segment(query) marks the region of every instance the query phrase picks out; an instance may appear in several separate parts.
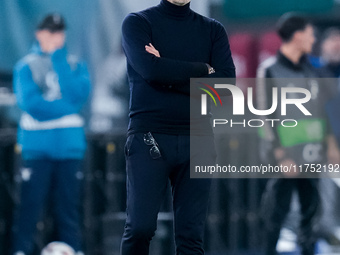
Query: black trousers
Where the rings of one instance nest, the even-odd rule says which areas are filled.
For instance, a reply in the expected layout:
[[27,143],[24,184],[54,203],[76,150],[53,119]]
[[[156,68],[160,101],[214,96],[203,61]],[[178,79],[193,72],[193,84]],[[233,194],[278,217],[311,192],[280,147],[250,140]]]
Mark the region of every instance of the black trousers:
[[207,211],[210,187],[211,183],[211,179],[190,179],[190,157],[199,157],[207,159],[207,163],[214,164],[215,160],[215,151],[213,137],[202,137],[204,146],[197,154],[190,156],[190,137],[183,135],[171,135],[152,133],[159,146],[161,153],[161,158],[153,159],[150,154],[150,150],[152,146],[147,145],[143,139],[143,134],[138,133],[129,136],[127,140],[125,149],[127,166],[127,218],[121,246],[121,255],[145,255],[149,254],[149,245],[157,226],[157,216],[166,191],[169,178],[172,187],[174,218],[174,223],[176,250],[176,255],[204,254],[203,245],[203,234]]
[[297,190],[299,199],[300,207],[301,219],[299,227],[298,240],[303,255],[313,255],[316,241],[316,235],[315,231],[316,221],[320,207],[320,202],[318,186],[319,180],[317,179],[296,179],[282,178],[280,179],[272,179],[268,181],[266,191],[263,198],[262,214],[265,222],[265,255],[272,255],[276,254],[276,245],[279,238],[281,227],[290,209],[293,190]]

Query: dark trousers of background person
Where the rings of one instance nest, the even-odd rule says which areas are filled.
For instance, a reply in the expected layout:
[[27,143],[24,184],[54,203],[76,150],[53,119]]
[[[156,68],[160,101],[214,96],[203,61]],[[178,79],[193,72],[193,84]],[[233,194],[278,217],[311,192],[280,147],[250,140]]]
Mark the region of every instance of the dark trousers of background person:
[[149,254],[149,245],[157,226],[157,216],[166,191],[169,178],[172,187],[176,252],[177,255],[204,254],[203,245],[203,235],[207,211],[210,187],[211,183],[211,179],[194,179],[190,178],[190,157],[201,158],[204,163],[210,165],[214,165],[216,156],[213,137],[202,137],[202,148],[197,149],[197,154],[190,154],[190,136],[180,135],[171,135],[152,133],[159,146],[161,153],[161,158],[153,159],[150,154],[150,150],[152,146],[148,146],[143,139],[143,134],[137,133],[129,136],[127,140],[125,150],[127,161],[127,217],[124,234],[122,239],[121,252],[122,255],[145,255]]
[[47,202],[47,198],[51,196],[52,202],[52,208],[53,216],[59,240],[68,244],[77,251],[81,250],[80,213],[79,215],[81,192],[81,185],[82,173],[80,169],[81,160],[30,160],[24,162],[21,172],[21,199],[18,207],[15,212],[12,239],[12,248],[13,252],[22,251],[27,255],[31,255],[34,248],[34,235],[36,231],[36,225],[42,215],[43,209]]
[[315,245],[317,236],[315,232],[316,224],[316,218],[318,217],[320,208],[320,199],[318,186],[319,180],[317,179],[299,179],[281,178],[279,179],[272,179],[268,181],[266,191],[263,198],[263,205],[262,212],[265,223],[265,234],[264,238],[266,255],[272,255],[276,254],[276,247],[279,237],[281,228],[290,209],[293,191],[296,190],[299,198],[301,219],[299,225],[298,242],[301,248],[302,255],[310,255],[314,254]]

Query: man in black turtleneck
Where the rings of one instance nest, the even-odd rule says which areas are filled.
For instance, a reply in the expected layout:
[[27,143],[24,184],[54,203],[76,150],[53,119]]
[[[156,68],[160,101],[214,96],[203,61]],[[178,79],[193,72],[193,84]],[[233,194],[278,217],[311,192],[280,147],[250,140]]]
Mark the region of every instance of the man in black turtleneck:
[[[190,0],[162,0],[159,5],[137,13],[128,14],[122,25],[124,51],[127,57],[127,64],[130,87],[130,120],[125,150],[127,167],[127,219],[121,247],[121,255],[145,255],[149,253],[149,245],[156,229],[157,217],[161,203],[164,198],[169,178],[172,187],[176,250],[176,254],[204,254],[203,245],[204,224],[206,216],[210,185],[210,179],[190,179],[190,172],[190,77],[235,77],[235,70],[226,33],[222,25],[217,21],[201,16],[190,9]],[[203,124],[201,132],[206,146],[199,152],[211,163],[215,161],[214,144],[211,130]]]

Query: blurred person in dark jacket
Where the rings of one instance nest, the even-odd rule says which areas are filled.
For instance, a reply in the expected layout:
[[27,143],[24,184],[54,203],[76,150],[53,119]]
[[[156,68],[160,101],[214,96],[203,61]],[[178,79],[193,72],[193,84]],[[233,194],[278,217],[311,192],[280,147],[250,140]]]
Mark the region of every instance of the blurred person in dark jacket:
[[[314,29],[311,23],[303,17],[289,12],[280,18],[277,25],[277,31],[282,40],[282,44],[276,56],[263,62],[258,70],[257,99],[258,107],[262,109],[270,109],[272,88],[282,88],[289,87],[304,88],[311,92],[311,98],[305,106],[312,113],[313,119],[306,115],[296,108],[289,108],[288,118],[298,120],[298,125],[293,128],[287,128],[277,125],[269,126],[265,129],[261,145],[261,153],[263,160],[270,161],[271,164],[287,166],[297,166],[308,164],[321,164],[327,162],[326,152],[327,126],[325,107],[330,92],[318,82],[319,75],[315,68],[309,63],[307,56],[312,50],[315,40]],[[316,175],[303,175],[295,171],[282,174],[281,178],[273,178],[268,181],[266,191],[263,197],[263,214],[265,225],[265,255],[276,255],[276,247],[282,226],[289,211],[293,192],[297,191],[299,199],[301,217],[299,226],[298,239],[302,255],[314,255],[316,240],[316,221],[320,211],[319,182]],[[278,111],[271,115],[269,119],[281,119]],[[297,98],[295,94],[288,98]]]

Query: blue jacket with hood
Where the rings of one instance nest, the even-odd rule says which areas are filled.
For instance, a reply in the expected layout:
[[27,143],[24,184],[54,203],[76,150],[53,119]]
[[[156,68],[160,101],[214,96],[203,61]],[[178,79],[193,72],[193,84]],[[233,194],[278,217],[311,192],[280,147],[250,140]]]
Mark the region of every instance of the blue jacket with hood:
[[18,142],[21,146],[23,159],[27,160],[34,159],[53,159],[57,160],[72,159],[82,159],[86,147],[86,143],[83,126],[84,122],[79,113],[82,107],[87,100],[89,96],[91,86],[88,72],[85,64],[78,62],[76,58],[72,56],[68,56],[65,48],[57,50],[51,54],[42,52],[40,46],[37,44],[33,46],[31,53],[26,56],[17,63],[14,70],[14,90],[17,100],[19,106],[23,112],[20,122],[18,132]]

